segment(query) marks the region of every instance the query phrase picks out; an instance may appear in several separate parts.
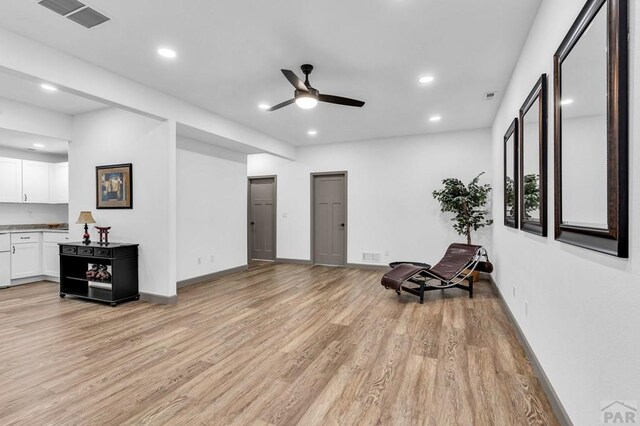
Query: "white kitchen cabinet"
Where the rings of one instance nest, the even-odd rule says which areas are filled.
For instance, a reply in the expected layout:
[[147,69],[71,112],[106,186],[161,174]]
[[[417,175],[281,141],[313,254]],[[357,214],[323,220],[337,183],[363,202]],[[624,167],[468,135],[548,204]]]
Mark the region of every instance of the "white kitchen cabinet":
[[41,242],[31,242],[29,243],[12,243],[11,250],[11,278],[14,279],[31,277],[41,275]]
[[10,158],[0,157],[0,202],[21,202],[23,194],[22,187],[22,160]]
[[58,243],[48,242],[42,242],[42,275],[53,277],[59,277],[60,270],[59,265],[59,248]]
[[50,203],[63,204],[68,203],[69,194],[68,161],[63,163],[58,163],[50,164]]
[[59,267],[59,247],[57,243],[68,242],[70,238],[68,233],[61,233],[43,232],[42,255],[42,275],[53,277],[59,277],[60,268]]
[[28,203],[49,203],[50,199],[49,177],[50,169],[50,164],[42,162],[22,160],[22,180],[23,202]]
[[0,287],[5,287],[11,285],[10,260],[10,234],[0,234]]

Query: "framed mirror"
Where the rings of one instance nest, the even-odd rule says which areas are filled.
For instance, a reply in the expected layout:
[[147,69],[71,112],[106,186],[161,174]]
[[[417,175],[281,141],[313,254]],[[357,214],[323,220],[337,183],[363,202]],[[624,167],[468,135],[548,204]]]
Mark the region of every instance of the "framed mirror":
[[520,156],[519,179],[520,195],[519,216],[521,229],[528,232],[543,236],[547,236],[547,196],[546,192],[547,156],[547,78],[546,74],[542,74],[525,101],[520,110],[519,117],[519,140]]
[[626,0],[588,0],[554,56],[555,170],[555,238],[560,241],[621,257],[628,257],[628,66],[627,62],[628,6]]
[[518,160],[518,119],[515,118],[504,136],[504,224],[509,227],[518,228],[519,223],[518,221],[519,199],[518,171],[519,167]]

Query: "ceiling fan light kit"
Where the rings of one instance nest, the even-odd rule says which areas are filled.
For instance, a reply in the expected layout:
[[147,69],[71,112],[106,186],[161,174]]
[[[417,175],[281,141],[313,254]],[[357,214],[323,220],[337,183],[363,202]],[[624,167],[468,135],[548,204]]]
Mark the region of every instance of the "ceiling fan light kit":
[[313,70],[313,66],[309,64],[304,64],[300,68],[306,77],[304,82],[300,79],[291,70],[281,69],[282,73],[295,88],[294,94],[294,98],[280,103],[267,110],[274,111],[291,104],[295,102],[297,106],[303,109],[311,109],[315,107],[319,101],[329,103],[355,107],[361,107],[365,104],[363,101],[331,95],[324,95],[319,93],[319,91],[311,86],[309,80],[309,75]]
[[295,100],[296,105],[302,109],[311,109],[316,107],[318,103],[318,99],[310,93],[307,93],[296,91]]

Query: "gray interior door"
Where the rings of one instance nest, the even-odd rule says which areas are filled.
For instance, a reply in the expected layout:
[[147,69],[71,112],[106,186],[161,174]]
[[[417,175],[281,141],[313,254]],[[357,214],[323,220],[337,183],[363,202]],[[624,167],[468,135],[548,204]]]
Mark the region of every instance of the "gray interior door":
[[313,260],[316,264],[344,266],[346,262],[345,252],[346,248],[346,181],[344,173],[333,175],[313,175]]
[[250,247],[249,251],[251,260],[275,260],[275,178],[259,178],[250,180],[250,203],[249,226],[249,241]]

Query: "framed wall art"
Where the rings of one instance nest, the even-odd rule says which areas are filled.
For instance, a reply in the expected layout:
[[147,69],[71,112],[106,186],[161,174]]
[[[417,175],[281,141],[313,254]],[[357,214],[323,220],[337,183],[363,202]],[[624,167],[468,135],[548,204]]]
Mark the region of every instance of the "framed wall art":
[[124,164],[101,166],[96,166],[96,209],[131,209],[133,206],[132,163]]

